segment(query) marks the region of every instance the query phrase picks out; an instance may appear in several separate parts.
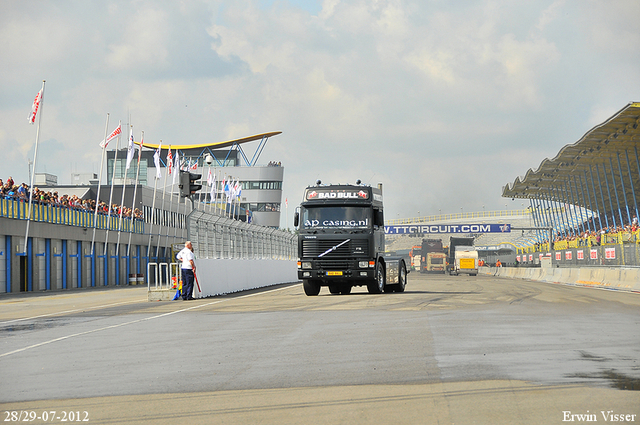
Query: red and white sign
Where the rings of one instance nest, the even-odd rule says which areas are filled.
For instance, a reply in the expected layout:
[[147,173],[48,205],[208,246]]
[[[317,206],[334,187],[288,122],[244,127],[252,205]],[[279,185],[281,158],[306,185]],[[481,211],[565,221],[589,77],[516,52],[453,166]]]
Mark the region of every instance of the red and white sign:
[[616,257],[615,252],[615,248],[605,248],[605,258],[608,259],[615,259]]
[[530,254],[529,257],[529,261],[532,262],[533,260],[533,254]]
[[565,251],[565,259],[568,260],[572,260],[572,251]]
[[562,257],[562,253],[561,252],[557,252],[555,253],[556,255],[556,261],[561,261]]
[[590,259],[595,260],[599,259],[598,258],[598,253],[597,249],[591,249],[590,252]]
[[584,260],[584,251],[582,250],[578,250],[576,253],[577,260]]
[[518,255],[517,254],[516,259],[519,263],[521,260],[521,259],[520,255]]

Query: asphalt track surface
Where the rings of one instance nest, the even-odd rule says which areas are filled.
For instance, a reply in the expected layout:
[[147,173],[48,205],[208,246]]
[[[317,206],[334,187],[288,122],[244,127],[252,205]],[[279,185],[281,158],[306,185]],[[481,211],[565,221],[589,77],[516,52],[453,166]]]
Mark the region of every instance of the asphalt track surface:
[[0,300],[0,421],[5,422],[30,414],[34,423],[60,423],[79,418],[95,424],[199,424],[553,424],[604,421],[605,414],[623,415],[627,423],[640,423],[640,294],[477,276],[478,277],[410,274],[406,292],[372,295],[358,287],[349,295],[331,295],[325,287],[317,297],[306,297],[300,284],[284,285],[253,291],[192,301],[148,302],[144,287],[99,288],[38,294],[2,294]]

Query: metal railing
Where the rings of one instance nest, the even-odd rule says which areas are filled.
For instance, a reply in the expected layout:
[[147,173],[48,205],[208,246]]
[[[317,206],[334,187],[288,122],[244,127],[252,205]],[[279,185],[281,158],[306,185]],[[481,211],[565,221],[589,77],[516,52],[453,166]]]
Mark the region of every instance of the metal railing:
[[[89,228],[94,228],[94,212],[87,210],[80,210],[67,207],[44,204],[40,204],[32,202],[31,219],[33,221]],[[28,202],[22,200],[6,199],[0,199],[0,217],[23,220],[27,220],[28,208]],[[120,229],[120,217],[97,213],[96,228],[103,230],[107,229],[117,231]],[[144,221],[140,219],[134,219],[123,217],[121,230],[125,232],[144,233]]]
[[201,211],[193,210],[187,218],[187,237],[192,243],[197,258],[238,259],[286,259],[291,260],[297,258],[297,240],[296,235],[286,231],[252,224]]

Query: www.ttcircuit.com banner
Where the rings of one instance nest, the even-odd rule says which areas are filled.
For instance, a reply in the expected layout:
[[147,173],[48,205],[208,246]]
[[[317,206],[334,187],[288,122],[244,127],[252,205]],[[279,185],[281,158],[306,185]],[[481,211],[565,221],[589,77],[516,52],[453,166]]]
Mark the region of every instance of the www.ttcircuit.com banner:
[[390,235],[401,234],[445,234],[449,233],[456,234],[483,233],[507,233],[511,232],[511,224],[450,224],[428,225],[397,225],[385,226],[385,233]]

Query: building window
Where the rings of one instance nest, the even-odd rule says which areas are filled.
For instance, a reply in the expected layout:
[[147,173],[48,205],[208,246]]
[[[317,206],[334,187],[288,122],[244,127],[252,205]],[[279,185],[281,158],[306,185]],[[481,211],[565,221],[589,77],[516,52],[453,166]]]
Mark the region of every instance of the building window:
[[282,181],[242,181],[241,184],[243,190],[282,190]]
[[[126,179],[131,182],[135,182],[138,164],[137,155],[131,162],[129,170],[126,170],[126,153],[124,153],[125,157],[121,158],[119,157],[116,161],[115,176],[114,175],[114,159],[108,159],[107,172],[107,185],[111,185],[112,179],[115,177],[116,181],[122,181],[126,173]],[[147,183],[147,161],[143,160],[140,163],[140,171],[138,179],[139,184],[146,185]],[[118,153],[122,155],[122,152]]]
[[252,212],[280,212],[280,203],[240,203],[240,207],[248,210]]

